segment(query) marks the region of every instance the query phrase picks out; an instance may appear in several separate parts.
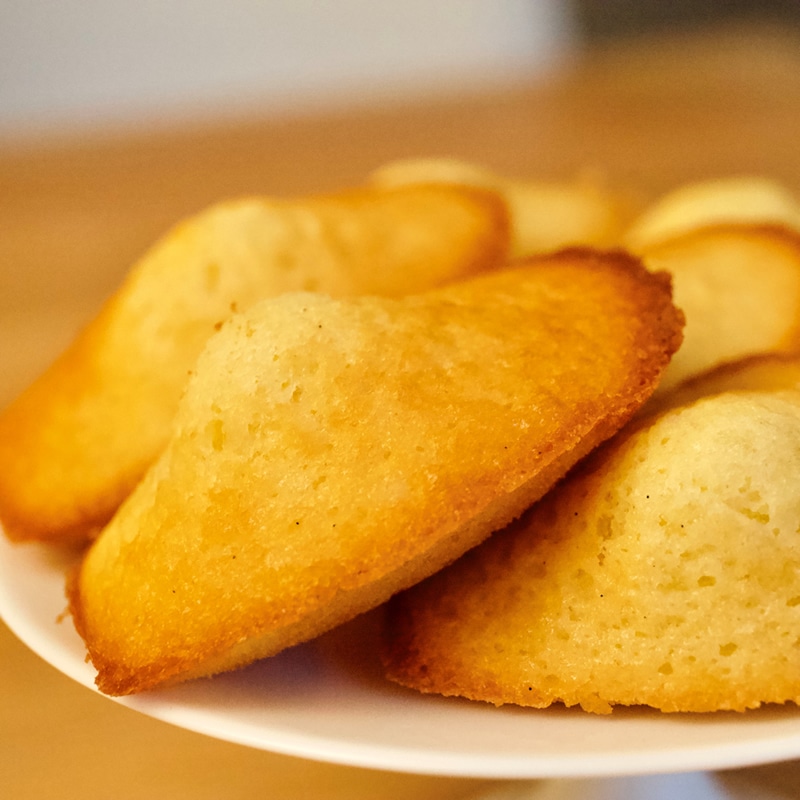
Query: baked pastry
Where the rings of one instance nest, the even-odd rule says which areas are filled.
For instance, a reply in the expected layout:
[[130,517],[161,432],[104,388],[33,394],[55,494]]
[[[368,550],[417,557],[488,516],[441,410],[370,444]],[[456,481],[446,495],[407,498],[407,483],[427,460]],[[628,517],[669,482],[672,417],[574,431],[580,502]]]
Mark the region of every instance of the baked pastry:
[[640,257],[650,269],[668,271],[673,277],[676,303],[686,314],[685,342],[668,368],[658,390],[659,395],[667,392],[691,377],[730,361],[765,352],[791,352],[800,349],[800,232],[778,226],[728,224],[697,229],[644,249]]
[[685,184],[668,192],[645,209],[624,234],[623,243],[625,247],[637,253],[700,228],[728,224],[778,225],[800,231],[800,204],[794,194],[779,182],[760,176],[735,176]]
[[483,187],[499,192],[507,203],[510,215],[512,256],[524,257],[576,245],[604,247],[617,246],[639,210],[639,203],[631,194],[608,188],[595,176],[587,175],[568,181],[548,181],[505,176],[473,163],[450,158],[414,158],[386,163],[373,173],[371,179],[374,184],[382,186],[399,186],[434,182],[439,183]]
[[364,188],[321,197],[281,200],[253,198],[221,203],[176,226],[136,264],[123,285],[53,366],[0,415],[0,521],[12,540],[82,541],[95,535],[164,447],[186,379],[208,337],[237,309],[241,311],[259,299],[298,289],[341,295],[369,293],[394,296],[420,291],[505,264],[508,247],[508,221],[504,202],[490,191],[450,186],[416,186],[397,189]]
[[572,250],[401,300],[366,297],[336,300],[318,294],[292,293],[262,302],[228,321],[207,344],[181,403],[172,436],[164,452],[91,547],[69,588],[71,612],[98,673],[98,687],[109,694],[125,694],[238,667],[314,636],[385,601],[389,596],[431,574],[522,513],[589,451],[620,428],[650,394],[681,338],[682,316],[671,303],[669,276],[651,274],[627,254]]
[[419,691],[540,708],[559,703],[608,714],[614,705],[647,705],[668,712],[740,711],[767,703],[800,702],[800,487],[794,476],[800,459],[800,391],[723,392],[631,425],[590,456],[521,519],[447,569],[393,599],[389,604],[384,657],[388,678]]

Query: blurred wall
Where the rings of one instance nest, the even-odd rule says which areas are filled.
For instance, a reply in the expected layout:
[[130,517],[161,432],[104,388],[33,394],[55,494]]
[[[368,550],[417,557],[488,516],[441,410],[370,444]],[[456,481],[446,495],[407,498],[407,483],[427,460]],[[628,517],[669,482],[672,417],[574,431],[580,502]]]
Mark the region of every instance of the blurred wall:
[[399,3],[385,0],[39,0],[0,0],[0,131],[49,126],[82,125],[246,110],[280,111],[400,92],[432,91],[506,78],[541,69],[569,47],[572,35],[569,4],[555,0],[410,0]]

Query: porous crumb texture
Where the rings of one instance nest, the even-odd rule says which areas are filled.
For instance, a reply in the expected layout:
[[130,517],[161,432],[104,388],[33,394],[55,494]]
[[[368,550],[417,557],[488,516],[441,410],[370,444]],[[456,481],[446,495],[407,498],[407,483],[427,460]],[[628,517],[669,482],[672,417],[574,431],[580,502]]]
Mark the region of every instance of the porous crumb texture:
[[680,340],[681,314],[671,305],[668,278],[650,275],[636,261],[620,254],[572,251],[401,301],[368,297],[342,301],[305,293],[283,295],[231,319],[209,343],[188,386],[168,449],[92,547],[71,590],[73,614],[99,672],[99,686],[110,693],[134,692],[165,681],[231,668],[310,637],[387,599],[392,593],[426,577],[520,514],[590,449],[617,430],[645,400]]
[[417,690],[541,708],[559,702],[607,714],[614,704],[644,704],[670,712],[752,708],[766,702],[800,701],[800,488],[796,472],[800,457],[800,393],[789,391],[722,394],[667,413],[637,430],[626,430],[592,455],[523,518],[441,573],[391,601],[384,656],[389,677]]

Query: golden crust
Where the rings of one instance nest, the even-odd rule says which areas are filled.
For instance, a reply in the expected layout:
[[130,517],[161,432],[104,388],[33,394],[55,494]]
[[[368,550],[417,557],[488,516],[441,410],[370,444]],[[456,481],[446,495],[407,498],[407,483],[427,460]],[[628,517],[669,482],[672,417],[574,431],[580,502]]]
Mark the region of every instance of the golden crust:
[[800,497],[794,475],[800,455],[800,392],[736,392],[717,395],[625,430],[597,451],[519,521],[441,573],[390,601],[384,657],[388,678],[417,690],[540,708],[559,702],[606,714],[615,705],[645,704],[666,711],[743,710],[771,702],[800,701],[800,543],[797,532]]
[[614,433],[649,396],[681,338],[682,316],[671,303],[669,277],[648,273],[639,262],[623,254],[573,250],[403,300],[360,298],[339,301],[311,294],[292,294],[263,302],[228,322],[209,342],[180,406],[174,435],[163,454],[90,549],[70,588],[71,611],[98,672],[98,687],[109,694],[124,694],[237,667],[309,638],[386,600],[392,594],[430,575],[521,513],[587,452]]
[[190,371],[206,340],[235,309],[242,311],[258,299],[300,289],[343,295],[371,293],[392,296],[420,291],[505,264],[508,247],[508,221],[504,203],[492,192],[453,186],[420,186],[397,189],[365,188],[322,197],[283,201],[254,198],[222,203],[175,227],[138,262],[119,291],[49,370],[0,415],[0,519],[9,538],[58,541],[90,538],[110,517],[166,443],[175,409]]
[[791,352],[800,349],[800,233],[780,226],[745,224],[720,224],[696,229],[646,248],[641,257],[651,269],[668,271],[673,275],[675,302],[686,314],[685,341],[666,373],[658,391],[663,394],[691,377],[729,361],[764,352]]

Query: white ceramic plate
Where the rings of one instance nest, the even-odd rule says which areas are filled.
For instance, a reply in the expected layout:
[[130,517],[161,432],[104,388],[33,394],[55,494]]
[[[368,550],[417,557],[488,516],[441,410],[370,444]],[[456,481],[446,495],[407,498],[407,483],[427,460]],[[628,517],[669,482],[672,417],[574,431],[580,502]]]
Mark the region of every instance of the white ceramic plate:
[[[241,671],[116,701],[147,715],[213,737],[266,750],[347,765],[440,775],[509,778],[594,777],[704,770],[757,764],[800,757],[800,709],[794,706],[766,708],[748,714],[666,715],[639,709],[617,710],[609,717],[597,717],[572,709],[527,710],[513,707],[496,708],[467,701],[423,696],[386,683],[382,678],[369,645],[375,635],[375,618],[369,615],[326,636]],[[53,666],[93,690],[94,673],[69,618],[64,619],[64,577],[72,558],[38,545],[10,545],[0,533],[0,615],[21,640]]]

